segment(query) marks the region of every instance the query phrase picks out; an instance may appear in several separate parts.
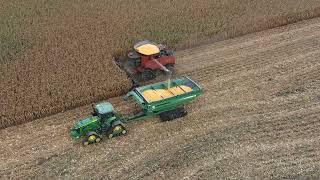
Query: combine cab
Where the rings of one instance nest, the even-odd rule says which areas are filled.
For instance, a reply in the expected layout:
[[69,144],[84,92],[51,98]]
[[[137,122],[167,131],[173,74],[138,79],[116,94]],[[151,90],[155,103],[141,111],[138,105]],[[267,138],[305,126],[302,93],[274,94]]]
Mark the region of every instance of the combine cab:
[[117,65],[121,68],[125,70],[128,75],[134,82],[134,83],[138,84],[145,81],[151,80],[162,74],[166,74],[168,72],[172,73],[174,69],[175,59],[174,55],[172,50],[168,50],[164,45],[160,44],[156,44],[147,40],[138,42],[134,46],[134,50],[128,53],[127,57],[121,57],[116,60]]

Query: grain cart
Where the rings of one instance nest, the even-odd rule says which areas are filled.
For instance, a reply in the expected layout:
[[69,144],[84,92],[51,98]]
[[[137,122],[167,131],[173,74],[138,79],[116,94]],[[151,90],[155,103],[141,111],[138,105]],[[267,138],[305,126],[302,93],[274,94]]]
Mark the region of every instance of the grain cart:
[[104,135],[110,138],[121,135],[126,134],[127,132],[125,124],[130,121],[149,118],[158,115],[162,121],[168,121],[185,116],[188,112],[184,109],[184,105],[190,102],[202,94],[202,88],[189,78],[187,76],[169,81],[165,81],[137,88],[135,88],[126,95],[124,99],[126,100],[131,99],[140,107],[139,111],[129,115],[122,115],[115,112],[112,105],[108,102],[97,104],[94,108],[92,116],[79,121],[75,124],[71,130],[71,136],[76,139],[83,138],[83,144],[86,145],[99,142]]
[[167,70],[172,71],[174,70],[175,58],[173,54],[173,50],[169,50],[163,45],[154,43],[148,40],[145,40],[135,43],[132,51],[128,53],[127,57],[120,57],[115,61],[118,66],[123,69],[127,73],[129,77],[135,81],[133,82],[139,82],[151,80],[155,78],[163,72],[166,73],[163,67]]

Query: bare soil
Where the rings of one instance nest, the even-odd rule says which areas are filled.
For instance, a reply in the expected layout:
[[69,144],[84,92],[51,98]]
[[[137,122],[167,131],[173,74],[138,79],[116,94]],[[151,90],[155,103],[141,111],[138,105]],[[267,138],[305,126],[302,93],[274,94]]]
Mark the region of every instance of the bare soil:
[[[293,178],[304,177],[319,178],[320,174],[320,73],[320,19],[318,18],[283,27],[252,34],[238,38],[184,50],[177,53],[178,63],[176,67],[179,75],[189,75],[206,89],[204,95],[187,107],[189,115],[184,118],[169,122],[161,123],[158,118],[130,123],[128,127],[128,135],[104,141],[99,144],[83,148],[80,143],[72,141],[68,134],[71,126],[78,119],[89,115],[91,109],[89,105],[41,119],[25,124],[0,130],[0,155],[0,178],[60,177],[65,178],[77,177],[83,179],[93,178],[114,179],[182,179],[255,178]],[[129,106],[119,98],[109,99],[120,112]]]

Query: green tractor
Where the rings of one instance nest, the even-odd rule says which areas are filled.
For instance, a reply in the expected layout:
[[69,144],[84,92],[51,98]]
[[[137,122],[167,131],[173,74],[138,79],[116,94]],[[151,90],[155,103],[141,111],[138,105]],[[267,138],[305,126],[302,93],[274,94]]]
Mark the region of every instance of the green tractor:
[[126,130],[123,121],[120,116],[116,113],[114,111],[112,104],[108,102],[97,104],[94,108],[94,113],[93,111],[92,116],[84,119],[75,124],[71,131],[71,136],[77,139],[84,136],[82,144],[87,145],[100,142],[102,138],[102,135],[106,135],[110,138],[121,135],[126,134]]
[[127,132],[125,125],[128,121],[150,118],[158,115],[162,121],[168,121],[186,116],[187,112],[184,105],[194,100],[203,93],[202,88],[196,83],[188,77],[185,77],[176,79],[157,83],[136,88],[135,88],[126,95],[125,99],[133,98],[135,103],[139,105],[140,109],[138,112],[128,115],[117,114],[114,110],[112,105],[108,102],[97,104],[94,108],[92,116],[79,121],[75,124],[71,130],[71,136],[76,139],[83,138],[83,144],[86,145],[100,142],[103,135],[105,135],[110,138],[121,135],[126,134]]

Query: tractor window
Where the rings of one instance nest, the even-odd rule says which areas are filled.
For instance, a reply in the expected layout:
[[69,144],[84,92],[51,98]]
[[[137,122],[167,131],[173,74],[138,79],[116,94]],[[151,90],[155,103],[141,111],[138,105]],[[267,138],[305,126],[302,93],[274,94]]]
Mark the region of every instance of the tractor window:
[[99,118],[106,119],[107,119],[114,116],[114,114],[115,113],[111,112],[106,114],[102,114],[98,115],[101,117]]

